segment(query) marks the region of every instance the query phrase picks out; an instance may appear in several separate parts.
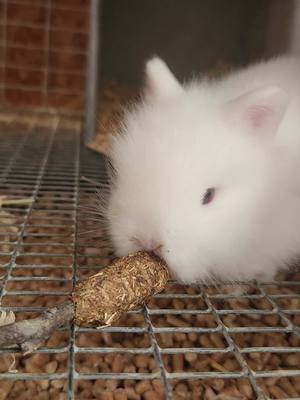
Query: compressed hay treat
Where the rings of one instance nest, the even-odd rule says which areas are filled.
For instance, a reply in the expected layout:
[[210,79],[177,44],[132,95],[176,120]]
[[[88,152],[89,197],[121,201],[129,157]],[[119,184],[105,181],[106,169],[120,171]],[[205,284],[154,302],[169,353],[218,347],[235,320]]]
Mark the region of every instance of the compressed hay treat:
[[72,294],[72,298],[75,306],[75,323],[79,325],[87,325],[100,326],[109,325],[120,318],[125,313],[146,302],[152,295],[161,291],[167,283],[169,276],[168,270],[164,262],[155,255],[144,252],[139,252],[116,260],[108,267],[84,281],[77,284]]
[[118,259],[98,273],[76,285],[72,294],[73,299],[45,311],[40,317],[14,322],[13,315],[2,315],[2,325],[0,329],[0,347],[18,344],[25,353],[29,353],[41,346],[50,335],[59,327],[73,320],[79,325],[106,326],[117,320],[126,312],[144,303],[154,294],[162,290],[167,283],[169,276],[168,270],[164,262],[155,255],[144,252],[140,252]]

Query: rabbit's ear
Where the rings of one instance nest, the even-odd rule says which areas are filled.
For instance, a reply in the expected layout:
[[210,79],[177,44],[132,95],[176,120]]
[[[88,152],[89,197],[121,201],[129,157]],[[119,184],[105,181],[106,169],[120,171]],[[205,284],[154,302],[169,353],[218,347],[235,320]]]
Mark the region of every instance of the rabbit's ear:
[[146,82],[145,93],[146,97],[154,100],[159,98],[173,96],[182,92],[183,88],[167,66],[164,61],[157,57],[155,57],[146,62]]
[[230,123],[245,129],[249,132],[257,135],[264,134],[271,135],[276,133],[289,103],[289,95],[281,88],[274,86],[270,86],[249,92],[230,101],[224,105],[224,117]]

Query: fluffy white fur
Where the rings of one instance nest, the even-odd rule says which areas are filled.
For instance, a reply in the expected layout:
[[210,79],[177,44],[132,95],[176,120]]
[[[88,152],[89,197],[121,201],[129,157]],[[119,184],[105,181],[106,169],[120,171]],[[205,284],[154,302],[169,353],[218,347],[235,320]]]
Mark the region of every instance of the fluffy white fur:
[[[272,279],[277,269],[293,261],[300,253],[300,63],[297,59],[283,57],[264,62],[232,74],[220,81],[191,82],[183,88],[161,59],[155,58],[146,63],[147,87],[145,99],[126,113],[122,131],[113,137],[110,157],[115,171],[108,206],[109,229],[117,254],[122,255],[144,248],[151,248],[153,243],[161,245],[159,251],[178,278],[184,281],[206,280],[213,275],[232,280],[256,278],[261,279]],[[206,188],[216,187],[215,197],[211,203],[203,205],[202,200]]]

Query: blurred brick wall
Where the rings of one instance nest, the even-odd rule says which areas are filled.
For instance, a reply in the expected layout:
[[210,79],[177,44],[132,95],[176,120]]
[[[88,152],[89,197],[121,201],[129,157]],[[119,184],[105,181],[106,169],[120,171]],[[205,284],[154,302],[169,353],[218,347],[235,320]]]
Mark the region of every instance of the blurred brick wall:
[[63,111],[83,111],[84,105],[86,70],[88,42],[89,8],[89,0],[0,0],[0,105],[21,106],[53,108]]

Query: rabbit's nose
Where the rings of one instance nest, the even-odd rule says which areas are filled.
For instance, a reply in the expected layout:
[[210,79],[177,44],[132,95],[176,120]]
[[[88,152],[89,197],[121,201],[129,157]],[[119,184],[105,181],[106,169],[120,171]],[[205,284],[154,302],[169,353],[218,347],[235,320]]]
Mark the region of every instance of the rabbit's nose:
[[148,241],[142,241],[141,244],[144,250],[145,249],[147,251],[152,252],[158,256],[162,256],[161,255],[162,244],[155,240],[152,240],[152,239]]
[[161,252],[163,245],[159,242],[155,240],[152,239],[148,240],[144,240],[136,239],[136,241],[141,248],[146,251],[152,252],[158,256],[161,257]]
[[157,243],[155,247],[153,247],[151,251],[159,257],[162,257],[162,251],[163,245],[158,243]]

